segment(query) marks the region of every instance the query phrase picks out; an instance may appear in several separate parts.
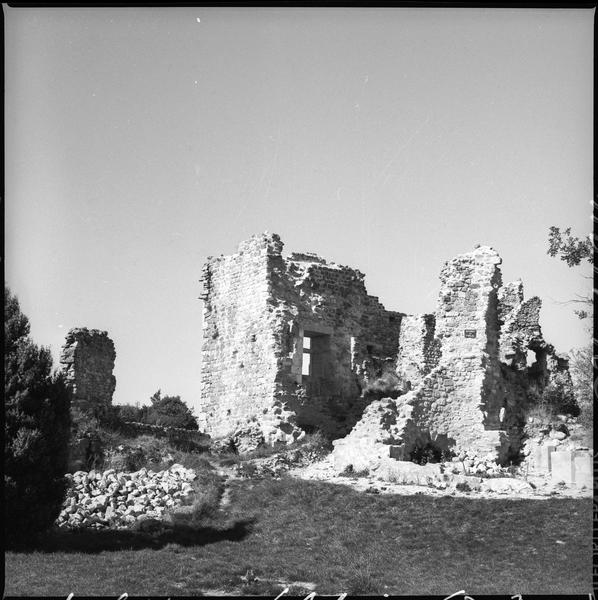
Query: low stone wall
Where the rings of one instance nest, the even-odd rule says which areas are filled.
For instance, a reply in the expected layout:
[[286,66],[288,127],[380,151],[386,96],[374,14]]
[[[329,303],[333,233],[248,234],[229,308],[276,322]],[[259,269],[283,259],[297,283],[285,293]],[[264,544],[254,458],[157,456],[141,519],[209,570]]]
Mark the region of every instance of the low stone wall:
[[574,485],[579,488],[593,488],[593,460],[592,453],[588,450],[564,450],[548,444],[536,447],[530,456],[529,462],[530,468],[534,473],[549,475],[555,483],[563,482],[569,485]]
[[209,447],[211,439],[209,435],[199,431],[172,427],[167,427],[137,422],[124,422],[118,427],[123,434],[133,436],[146,434],[151,435],[156,437],[174,439],[180,442],[193,442],[199,445]]
[[67,528],[113,528],[126,527],[138,520],[146,518],[160,518],[166,510],[181,506],[194,490],[190,482],[196,478],[195,472],[175,463],[166,471],[153,472],[143,469],[133,473],[117,472],[112,469],[102,472],[87,472],[81,471],[67,475],[69,486],[62,510],[57,520],[57,526]]

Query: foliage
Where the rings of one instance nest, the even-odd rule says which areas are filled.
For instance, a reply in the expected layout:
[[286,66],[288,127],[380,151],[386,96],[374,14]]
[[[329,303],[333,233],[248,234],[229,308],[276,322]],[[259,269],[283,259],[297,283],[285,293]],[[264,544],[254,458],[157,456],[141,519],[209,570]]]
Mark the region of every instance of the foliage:
[[[579,266],[584,260],[593,265],[593,248],[592,239],[589,235],[585,240],[570,235],[571,228],[567,228],[562,231],[558,227],[552,226],[549,229],[549,247],[547,253],[552,257],[558,256],[562,261],[566,262],[569,267]],[[591,316],[593,302],[591,296],[583,296],[577,295],[577,298],[569,301],[580,304],[584,307],[573,312],[581,319],[585,319]]]
[[541,404],[551,415],[564,414],[574,416],[578,416],[581,411],[577,403],[571,382],[565,373],[557,373],[555,376],[543,390],[541,398]]
[[121,421],[126,422],[141,422],[142,415],[142,411],[139,407],[132,405],[119,405],[114,407],[118,412],[118,417]]
[[386,371],[374,380],[367,382],[363,388],[363,395],[368,398],[380,399],[382,398],[389,397],[395,399],[402,393],[405,391],[403,383],[399,377],[392,371]]
[[17,299],[5,285],[5,353],[4,358],[5,380],[5,438],[4,461],[5,509],[5,534],[10,539],[37,533],[50,527],[58,516],[66,488],[65,473],[67,469],[70,419],[70,404],[68,388],[62,374],[52,374],[52,361],[49,349],[35,345],[29,337],[30,327],[27,317],[22,313]]
[[586,260],[593,265],[593,250],[591,238],[582,239],[572,236],[570,227],[562,230],[558,227],[552,225],[549,229],[549,248],[547,252],[552,257],[557,256],[569,266],[578,266],[582,261]]
[[431,441],[426,441],[428,442],[416,444],[409,457],[409,460],[417,464],[422,465],[429,463],[440,463],[450,461],[454,455],[450,450],[444,450],[440,448]]
[[174,427],[193,430],[198,430],[199,427],[196,419],[187,405],[181,400],[180,396],[166,396],[162,397],[160,389],[151,398],[151,405],[148,409],[143,422],[167,427]]
[[573,391],[578,405],[580,409],[579,422],[589,430],[593,427],[593,387],[594,383],[593,374],[593,348],[591,342],[585,346],[571,351],[570,356],[569,368],[573,384]]

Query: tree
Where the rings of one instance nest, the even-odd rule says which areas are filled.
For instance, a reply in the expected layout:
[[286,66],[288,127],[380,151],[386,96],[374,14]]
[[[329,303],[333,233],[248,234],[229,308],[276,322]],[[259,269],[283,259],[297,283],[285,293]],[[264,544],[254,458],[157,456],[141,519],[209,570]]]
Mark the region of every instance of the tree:
[[[593,246],[591,236],[588,236],[584,239],[572,236],[570,227],[563,230],[555,226],[549,227],[549,247],[547,252],[550,256],[554,257],[558,256],[562,261],[566,262],[569,267],[579,266],[584,260],[593,265]],[[581,296],[577,295],[577,298],[567,301],[583,305],[583,308],[573,311],[580,319],[585,319],[589,317],[592,309],[592,297],[588,296]]]
[[70,401],[68,389],[62,373],[52,374],[52,359],[49,349],[36,346],[29,337],[30,327],[27,317],[22,313],[17,299],[5,284],[5,352],[4,357],[5,379],[5,436],[4,459],[5,511],[5,534],[8,540],[22,539],[49,528],[58,516],[65,495],[70,423]]
[[[593,394],[593,346],[591,328],[593,300],[591,296],[579,296],[569,302],[581,304],[583,308],[573,311],[580,319],[589,319],[588,334],[590,339],[585,346],[572,350],[570,354],[570,371],[573,384],[574,395],[581,410],[580,418],[590,427],[592,422]],[[570,227],[562,230],[552,225],[549,229],[549,247],[547,253],[553,257],[557,256],[570,267],[578,266],[583,262],[594,264],[592,237],[588,236],[583,239],[572,236]]]
[[174,427],[195,430],[199,429],[197,421],[188,406],[183,402],[179,396],[166,396],[162,397],[160,389],[150,399],[151,405],[148,409],[146,418],[146,422],[167,427]]
[[593,265],[593,246],[590,236],[584,239],[577,238],[571,235],[571,227],[567,228],[561,231],[559,227],[551,226],[549,229],[549,248],[547,252],[552,257],[559,256],[560,259],[566,262],[569,267],[578,266],[582,261],[586,260]]

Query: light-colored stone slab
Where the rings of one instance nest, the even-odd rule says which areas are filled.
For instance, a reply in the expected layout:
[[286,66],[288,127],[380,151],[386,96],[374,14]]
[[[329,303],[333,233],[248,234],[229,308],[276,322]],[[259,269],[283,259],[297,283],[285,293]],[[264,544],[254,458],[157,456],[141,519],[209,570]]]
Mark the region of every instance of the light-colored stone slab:
[[574,455],[575,481],[576,486],[580,488],[584,486],[588,488],[593,488],[593,466],[592,453],[585,451],[576,451]]
[[551,476],[553,481],[556,482],[564,481],[566,483],[570,484],[575,482],[575,466],[573,452],[564,450],[552,453],[551,458]]

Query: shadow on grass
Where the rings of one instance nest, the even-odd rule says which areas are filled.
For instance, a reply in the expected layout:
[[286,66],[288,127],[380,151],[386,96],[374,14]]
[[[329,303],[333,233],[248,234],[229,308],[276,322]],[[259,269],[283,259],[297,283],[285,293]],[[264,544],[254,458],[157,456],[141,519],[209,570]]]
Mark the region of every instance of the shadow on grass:
[[35,552],[50,553],[54,552],[95,553],[110,551],[153,549],[160,549],[169,544],[177,544],[181,546],[201,546],[222,541],[242,541],[252,532],[254,519],[238,520],[226,527],[214,527],[210,526],[198,527],[182,524],[177,524],[172,527],[156,533],[151,533],[126,529],[120,530],[63,530],[55,529],[40,535],[36,539],[13,544],[7,550],[15,552]]

